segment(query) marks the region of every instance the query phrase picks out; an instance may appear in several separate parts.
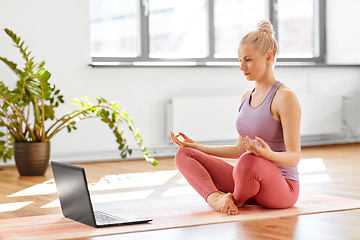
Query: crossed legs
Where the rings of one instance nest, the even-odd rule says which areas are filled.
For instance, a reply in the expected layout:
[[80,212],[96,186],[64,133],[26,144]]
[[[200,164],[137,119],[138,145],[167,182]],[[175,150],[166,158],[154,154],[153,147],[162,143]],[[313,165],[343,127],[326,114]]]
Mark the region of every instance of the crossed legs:
[[252,153],[246,153],[241,156],[235,166],[233,166],[219,159],[192,148],[186,147],[179,149],[175,157],[175,163],[178,169],[189,183],[209,204],[214,210],[232,215],[238,213],[238,207],[242,207],[245,203],[250,204],[259,204],[264,207],[269,208],[286,208],[292,206],[297,201],[299,190],[298,182],[293,180],[284,179],[278,168],[271,162],[261,157],[253,155]]

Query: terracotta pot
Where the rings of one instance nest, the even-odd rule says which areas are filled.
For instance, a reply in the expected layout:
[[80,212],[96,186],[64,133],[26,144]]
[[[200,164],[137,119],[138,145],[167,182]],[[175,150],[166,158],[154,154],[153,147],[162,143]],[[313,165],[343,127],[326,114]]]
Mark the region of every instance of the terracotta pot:
[[47,167],[49,163],[50,153],[50,142],[14,142],[13,149],[14,147],[14,155],[16,166],[18,171],[21,176],[40,176],[45,174]]

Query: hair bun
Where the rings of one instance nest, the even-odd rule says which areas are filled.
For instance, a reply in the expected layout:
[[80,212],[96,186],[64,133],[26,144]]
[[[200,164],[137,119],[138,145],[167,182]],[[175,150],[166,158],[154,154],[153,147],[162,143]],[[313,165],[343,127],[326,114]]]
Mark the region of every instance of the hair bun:
[[257,28],[258,31],[262,31],[266,32],[272,36],[273,36],[274,33],[272,24],[268,21],[267,20],[263,20],[258,23]]

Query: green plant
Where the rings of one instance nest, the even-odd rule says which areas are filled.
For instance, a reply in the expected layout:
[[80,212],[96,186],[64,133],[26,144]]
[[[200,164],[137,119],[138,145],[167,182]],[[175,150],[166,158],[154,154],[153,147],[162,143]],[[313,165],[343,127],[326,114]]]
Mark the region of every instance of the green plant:
[[[138,130],[134,127],[132,118],[128,116],[125,109],[120,111],[118,107],[119,102],[110,102],[101,97],[96,97],[97,103],[93,103],[88,97],[84,96],[80,99],[74,99],[71,103],[79,105],[80,108],[64,115],[58,119],[55,118],[55,110],[59,105],[64,103],[63,96],[57,88],[48,82],[51,76],[50,72],[44,68],[45,62],[38,63],[34,63],[34,57],[30,57],[31,51],[27,51],[28,47],[24,47],[24,42],[15,33],[8,29],[4,29],[7,35],[12,39],[25,61],[24,68],[20,70],[15,63],[0,56],[0,60],[10,67],[19,78],[14,89],[10,90],[3,82],[0,82],[0,129],[8,129],[4,132],[0,130],[0,156],[5,162],[13,156],[13,142],[43,142],[48,141],[60,131],[66,128],[70,132],[76,129],[76,121],[98,117],[110,127],[116,137],[116,141],[119,145],[120,154],[123,158],[132,153],[126,142],[121,124],[127,124],[128,128],[133,134],[139,147],[143,153],[145,159],[155,166],[157,166],[156,160],[148,154]],[[52,124],[47,130],[44,123],[48,120],[52,120]]]

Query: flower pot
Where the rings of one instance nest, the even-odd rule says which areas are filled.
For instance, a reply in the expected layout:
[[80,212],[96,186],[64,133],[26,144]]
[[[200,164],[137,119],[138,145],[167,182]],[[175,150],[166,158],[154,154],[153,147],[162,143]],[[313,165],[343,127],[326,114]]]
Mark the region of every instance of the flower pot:
[[50,142],[14,142],[13,149],[14,147],[14,155],[16,166],[18,171],[21,176],[39,176],[44,175],[46,170],[49,163],[50,153]]

